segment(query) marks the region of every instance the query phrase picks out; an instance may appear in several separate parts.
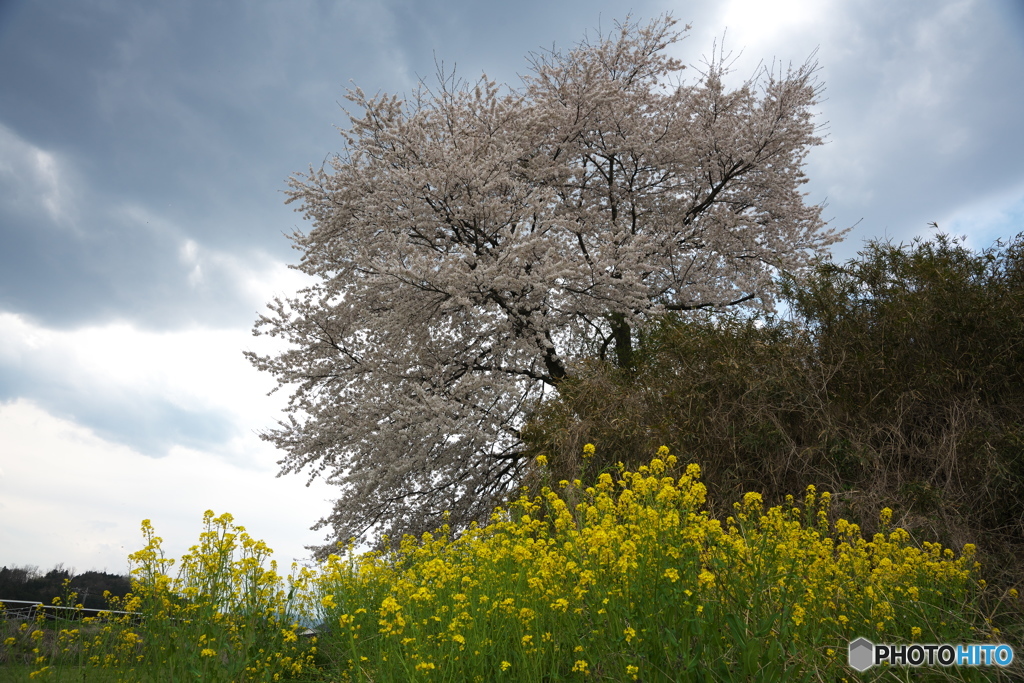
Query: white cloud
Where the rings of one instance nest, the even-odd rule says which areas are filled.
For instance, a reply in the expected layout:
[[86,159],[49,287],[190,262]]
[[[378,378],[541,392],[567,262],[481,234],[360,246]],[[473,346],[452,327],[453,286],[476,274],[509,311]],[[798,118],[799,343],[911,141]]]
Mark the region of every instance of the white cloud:
[[254,308],[254,316],[275,295],[292,294],[313,282],[311,278],[260,250],[228,251],[205,245],[190,236],[186,228],[145,206],[131,203],[119,206],[112,213],[124,225],[142,226],[177,246],[177,261],[184,269],[184,278],[190,288],[211,290],[225,285],[235,288]]
[[133,394],[141,397],[158,396],[181,407],[225,409],[240,417],[256,407],[250,396],[258,396],[265,383],[241,356],[244,332],[239,330],[184,330],[169,332],[153,332],[138,329],[126,323],[115,323],[69,330],[57,330],[36,326],[20,315],[0,312],[0,337],[5,339],[0,358],[7,362],[17,362],[22,370],[41,380],[84,394]]
[[[126,554],[140,547],[139,521],[149,517],[178,555],[196,540],[203,511],[230,512],[257,537],[265,539],[285,563],[308,554],[302,546],[322,542],[323,536],[307,528],[329,510],[333,490],[319,482],[307,490],[304,476],[276,477],[279,453],[256,434],[276,424],[286,400],[285,391],[268,398],[274,379],[255,370],[242,355],[244,348],[267,354],[282,347],[281,341],[252,337],[248,329],[189,329],[152,332],[121,322],[70,329],[46,328],[21,315],[0,311],[0,371],[22,378],[27,387],[15,387],[18,398],[0,406],[0,505],[2,562],[46,566],[62,562],[82,570],[98,567],[122,572]],[[101,436],[70,416],[102,406],[144,406],[168,402],[191,414],[219,416],[226,424],[227,440],[200,450],[172,444],[165,457],[153,458]],[[208,262],[226,270],[261,305],[276,293],[295,291],[303,276],[268,258],[249,263],[184,239],[179,255],[194,265]],[[59,413],[48,407],[59,403]]]
[[714,26],[707,28],[719,31],[726,28],[730,43],[742,46],[745,52],[749,51],[760,60],[762,48],[775,48],[793,35],[803,36],[819,32],[815,29],[834,13],[833,3],[819,0],[787,0],[769,3],[758,0],[733,0],[724,4]]
[[[170,423],[191,415],[224,422],[215,432],[229,438],[225,443],[207,446],[226,459],[246,467],[249,437],[245,435],[274,426],[287,400],[284,390],[269,398],[267,394],[276,384],[272,377],[256,370],[242,355],[243,349],[270,354],[286,347],[283,341],[264,337],[254,338],[248,329],[186,329],[170,331],[149,331],[121,322],[64,330],[42,327],[17,314],[0,311],[0,370],[23,378],[16,394],[34,400],[64,415],[96,415],[96,411],[115,411],[127,405],[142,415],[156,415],[153,429],[181,427]],[[291,272],[281,267],[282,273],[270,273],[262,283],[250,282],[254,297],[261,294],[269,299],[268,288],[282,285]],[[116,414],[105,418],[107,433],[120,431]],[[125,435],[135,433],[137,425],[123,424]],[[173,406],[177,413],[160,416],[166,406]],[[167,434],[154,434],[159,438],[173,438],[173,428]]]
[[947,215],[935,218],[943,232],[958,236],[967,235],[966,245],[971,249],[979,250],[991,247],[998,238],[1004,241],[1011,240],[1024,230],[1024,182],[1016,187],[1003,192],[979,198],[973,202],[957,206],[955,210]]
[[20,137],[14,131],[0,123],[0,198],[17,211],[30,214],[43,212],[53,223],[66,227],[73,227],[74,193],[67,164],[54,153],[36,146]]
[[272,297],[293,295],[300,289],[313,283],[313,279],[282,262],[261,253],[241,255],[197,244],[192,240],[186,240],[182,248],[182,260],[190,265],[189,284],[195,286],[204,284],[209,273],[217,272],[233,284],[245,299],[261,310]]
[[242,468],[212,455],[188,449],[174,449],[167,458],[150,459],[122,446],[105,441],[80,425],[54,417],[30,401],[21,399],[0,406],[0,451],[4,468],[0,481],[0,548],[4,548],[2,562],[9,565],[31,564],[46,568],[62,562],[81,571],[96,568],[116,572],[126,571],[127,555],[143,545],[138,527],[142,519],[151,519],[169,556],[178,556],[198,540],[203,511],[230,512],[255,538],[261,538],[276,550],[276,559],[286,569],[292,560],[308,556],[303,546],[322,542],[322,536],[307,527],[327,510],[330,491],[321,483],[305,489],[303,478],[275,478],[269,448],[254,438],[247,445],[258,467]]
[[193,240],[187,239],[182,246],[180,252],[180,261],[187,267],[191,268],[187,278],[190,286],[194,288],[201,284],[202,280],[202,267],[198,260],[198,244]]

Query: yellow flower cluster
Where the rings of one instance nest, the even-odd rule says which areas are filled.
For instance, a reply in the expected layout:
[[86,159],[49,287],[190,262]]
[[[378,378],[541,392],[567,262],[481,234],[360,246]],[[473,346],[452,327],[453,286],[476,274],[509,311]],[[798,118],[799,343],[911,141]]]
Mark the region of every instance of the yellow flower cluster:
[[[27,634],[26,642],[34,642],[34,678],[44,678],[67,667],[118,669],[118,680],[270,681],[296,677],[314,668],[317,647],[313,641],[299,642],[297,617],[311,613],[310,571],[294,574],[286,581],[278,576],[274,562],[266,566],[271,550],[261,541],[254,540],[226,514],[218,517],[208,510],[199,543],[181,558],[177,574],[169,573],[175,562],[164,557],[161,543],[148,519],[142,523],[147,546],[130,556],[134,592],[121,600],[107,596],[112,610],[76,621],[80,628],[58,630],[49,653],[39,647],[47,631],[41,627]],[[20,639],[7,638],[3,645],[17,648]],[[74,592],[62,602],[74,604]]]
[[[315,648],[299,642],[297,618],[311,611],[308,603],[313,599],[307,590],[312,574],[307,570],[292,574],[287,582],[278,575],[276,563],[268,560],[272,553],[263,541],[255,540],[227,514],[217,516],[211,511],[205,512],[200,542],[181,558],[176,576],[168,574],[174,562],[163,557],[160,542],[148,520],[143,521],[143,533],[148,541],[146,547],[131,556],[134,594],[131,606],[145,614],[147,631],[167,634],[166,638],[150,638],[148,647],[144,648],[144,659],[169,663],[190,639],[195,657],[184,658],[183,666],[210,679],[278,680],[282,675],[295,676],[313,667]],[[327,595],[320,600],[330,606]]]
[[[53,657],[45,652],[43,627],[24,624],[0,643],[34,661],[36,677],[46,677],[68,659],[87,667],[117,668],[122,680],[272,681],[326,675],[332,680],[576,680],[591,679],[662,680],[694,678],[783,680],[795,676],[834,681],[844,676],[843,652],[849,639],[862,635],[878,641],[970,642],[977,626],[961,614],[978,592],[972,546],[959,557],[935,544],[913,545],[907,531],[890,528],[892,510],[881,513],[884,532],[867,541],[857,526],[842,519],[829,523],[830,494],[809,487],[802,501],[765,510],[760,494],[747,493],[726,520],[713,520],[704,508],[706,491],[695,463],[682,468],[665,447],[646,466],[601,473],[592,486],[567,481],[495,511],[489,522],[454,536],[448,528],[404,539],[395,550],[357,555],[350,546],[315,569],[295,569],[286,580],[279,576],[268,549],[227,516],[207,512],[200,540],[177,564],[165,558],[150,522],[142,523],[147,546],[131,556],[135,592],[111,608],[145,614],[141,625],[110,612],[59,632]],[[317,625],[324,640],[299,638],[298,620]],[[317,673],[318,656],[335,670]],[[592,458],[596,449],[588,444],[583,457]]]
[[333,620],[349,631],[352,663],[368,656],[382,680],[405,679],[409,663],[425,681],[435,665],[447,680],[489,680],[497,670],[522,681],[626,671],[631,679],[661,671],[683,672],[713,661],[744,662],[753,674],[767,666],[785,666],[784,650],[798,643],[821,670],[839,666],[831,652],[854,633],[892,639],[920,633],[926,606],[941,612],[966,597],[974,564],[970,547],[959,559],[934,545],[917,550],[901,528],[866,542],[857,526],[840,519],[832,528],[828,521],[829,494],[808,489],[801,508],[794,501],[765,511],[759,494],[747,494],[724,523],[708,517],[699,466],[692,464],[674,478],[677,459],[663,448],[646,467],[601,474],[593,487],[567,482],[560,494],[548,488],[495,512],[487,526],[474,527],[454,539],[447,529],[418,538],[406,537],[395,552],[330,557],[318,584],[337,606]]

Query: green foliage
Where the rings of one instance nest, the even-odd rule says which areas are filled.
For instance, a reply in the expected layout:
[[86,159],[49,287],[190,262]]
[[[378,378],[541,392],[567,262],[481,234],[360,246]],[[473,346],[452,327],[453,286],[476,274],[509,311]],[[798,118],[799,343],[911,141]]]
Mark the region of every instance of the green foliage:
[[691,318],[666,320],[662,327],[645,333],[633,369],[625,370],[603,363],[592,362],[580,378],[561,387],[561,398],[545,406],[525,433],[535,452],[548,454],[556,477],[572,480],[581,474],[584,463],[578,456],[584,443],[593,442],[599,452],[591,467],[599,471],[620,461],[636,467],[635,454],[649,452],[663,443],[699,463],[717,499],[733,498],[747,490],[762,490],[764,477],[775,477],[774,490],[790,492],[805,485],[777,466],[775,454],[797,448],[809,439],[798,404],[805,393],[804,378],[781,373],[779,368],[800,367],[808,349],[788,324],[776,323],[760,325],[754,320],[703,314]]
[[830,403],[843,419],[842,431],[857,435],[875,454],[874,475],[885,475],[900,486],[909,512],[944,527],[940,520],[958,519],[974,532],[985,530],[996,544],[996,535],[1018,542],[1024,539],[1024,302],[1024,244],[1020,235],[1013,243],[976,253],[941,235],[932,242],[916,242],[908,248],[874,244],[844,268],[825,265],[805,288],[791,287],[793,307],[815,332],[820,366],[835,370],[826,386]]
[[606,460],[592,465],[601,468],[620,460],[633,466],[632,456],[665,444],[702,466],[712,501],[728,500],[747,490],[758,490],[774,503],[812,483],[838,492],[836,509],[871,528],[881,506],[894,505],[900,524],[923,537],[958,546],[974,540],[989,554],[1018,552],[1024,541],[1024,294],[1024,238],[975,253],[956,240],[943,236],[899,246],[874,241],[844,266],[823,261],[804,281],[783,280],[783,293],[793,312],[789,319],[708,315],[674,318],[641,336],[634,369],[628,372],[596,361],[536,415],[525,434],[534,454],[545,453],[558,476],[570,479],[586,465],[577,457],[582,443],[594,442]]

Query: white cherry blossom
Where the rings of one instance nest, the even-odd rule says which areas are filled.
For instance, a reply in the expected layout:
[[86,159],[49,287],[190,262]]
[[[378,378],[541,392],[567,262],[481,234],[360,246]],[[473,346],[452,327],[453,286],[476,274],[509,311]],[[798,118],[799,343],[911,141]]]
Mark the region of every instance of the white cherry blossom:
[[519,431],[529,410],[572,374],[575,362],[598,353],[624,365],[632,362],[633,327],[667,312],[736,305],[772,306],[773,276],[782,271],[798,274],[838,238],[801,193],[803,159],[820,141],[811,112],[820,93],[813,62],[784,73],[766,69],[737,89],[725,88],[723,60],[713,60],[691,85],[681,80],[683,65],[665,53],[681,36],[668,16],[642,27],[627,21],[613,34],[582,42],[569,51],[534,54],[531,71],[514,90],[485,79],[469,85],[442,76],[436,91],[423,86],[409,101],[390,95],[348,94],[360,114],[351,116],[345,154],[290,181],[290,197],[314,227],[291,237],[302,256],[297,268],[317,281],[293,298],[273,301],[253,332],[285,338],[291,347],[276,357],[247,354],[254,365],[293,389],[285,420],[263,436],[285,452],[281,473],[307,472],[339,486],[339,500],[320,524],[340,540],[372,533],[420,532],[441,524],[447,512],[456,527],[481,518],[516,485],[527,464]]

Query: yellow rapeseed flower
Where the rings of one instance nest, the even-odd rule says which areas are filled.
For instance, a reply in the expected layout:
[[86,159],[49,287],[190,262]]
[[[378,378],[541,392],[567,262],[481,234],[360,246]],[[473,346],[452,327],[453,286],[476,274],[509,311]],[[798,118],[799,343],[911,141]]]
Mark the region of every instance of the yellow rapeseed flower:
[[[864,540],[858,526],[822,515],[830,496],[808,489],[810,500],[765,510],[761,497],[752,491],[741,499],[734,520],[711,520],[699,467],[692,465],[677,479],[667,447],[645,467],[592,477],[586,490],[579,481],[522,495],[494,513],[490,522],[455,535],[445,529],[383,545],[390,549],[357,555],[349,545],[315,570],[297,571],[295,589],[276,578],[263,580],[260,544],[210,512],[206,534],[183,563],[181,578],[172,578],[150,527],[146,552],[133,557],[140,570],[133,574],[147,590],[138,606],[164,620],[194,624],[186,639],[194,645],[206,623],[215,624],[217,641],[205,639],[189,653],[244,652],[242,633],[252,625],[227,618],[237,606],[260,619],[279,614],[260,653],[242,664],[245,679],[289,678],[314,668],[312,643],[298,642],[296,627],[285,629],[284,614],[334,615],[352,646],[348,671],[334,677],[351,677],[364,666],[382,680],[427,676],[440,667],[449,679],[486,680],[474,671],[489,658],[507,672],[508,633],[521,636],[516,670],[535,671],[539,661],[557,651],[575,659],[574,673],[639,679],[639,662],[628,654],[639,640],[668,626],[651,620],[641,607],[652,591],[662,591],[679,601],[679,608],[656,618],[693,618],[695,611],[717,631],[710,648],[730,647],[721,613],[749,607],[742,596],[762,595],[760,620],[792,604],[788,630],[800,643],[819,628],[836,636],[867,623],[887,632],[922,637],[917,612],[935,598],[959,601],[979,584],[974,580],[972,548],[954,559],[938,544],[919,550],[899,528]],[[565,645],[567,619],[588,626],[579,639],[587,647]],[[617,657],[609,660],[602,644],[613,644],[619,632],[629,645]],[[155,637],[153,665],[172,657]],[[103,644],[82,654],[103,664]],[[845,652],[824,650],[834,668]],[[210,593],[223,590],[223,601],[206,603]],[[115,667],[137,655],[118,652]],[[592,443],[583,457],[595,456]]]
[[748,509],[759,508],[763,506],[763,500],[760,494],[756,492],[746,492],[743,497],[743,506]]

